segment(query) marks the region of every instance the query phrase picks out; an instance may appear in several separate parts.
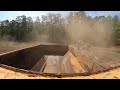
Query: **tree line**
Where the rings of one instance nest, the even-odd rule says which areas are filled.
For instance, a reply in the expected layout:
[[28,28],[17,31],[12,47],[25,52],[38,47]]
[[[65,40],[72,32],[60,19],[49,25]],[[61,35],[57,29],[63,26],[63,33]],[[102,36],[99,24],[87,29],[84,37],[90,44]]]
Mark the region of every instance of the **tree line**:
[[114,29],[114,42],[119,42],[120,40],[120,20],[117,15],[113,17],[111,16],[97,16],[93,18],[93,17],[86,15],[87,14],[83,11],[79,11],[77,12],[70,12],[67,16],[63,16],[59,13],[55,14],[53,13],[49,13],[46,15],[42,15],[41,17],[37,16],[35,20],[33,21],[32,17],[26,17],[25,15],[19,16],[17,16],[15,20],[6,20],[0,21],[0,38],[4,38],[5,37],[10,40],[21,41],[29,41],[33,40],[34,41],[39,35],[40,39],[39,37],[40,40],[45,34],[47,37],[48,41],[58,43],[66,43],[66,42],[70,43],[72,40],[70,36],[69,37],[67,30],[66,32],[66,28],[70,26],[73,23],[86,23],[92,27],[94,23],[109,23],[111,24],[113,29]]

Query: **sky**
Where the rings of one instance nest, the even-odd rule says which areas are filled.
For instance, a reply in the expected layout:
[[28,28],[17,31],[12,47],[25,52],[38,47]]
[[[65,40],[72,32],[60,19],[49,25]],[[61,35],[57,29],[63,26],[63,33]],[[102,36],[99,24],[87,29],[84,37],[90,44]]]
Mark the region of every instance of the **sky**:
[[[71,11],[0,11],[0,20],[7,20],[5,19],[12,20],[14,19],[18,16],[24,15],[27,16],[31,16],[34,20],[35,18],[35,17],[39,16],[40,17],[42,15],[46,15],[51,12],[52,13],[60,13],[64,16],[69,15],[67,14]],[[106,16],[111,15],[112,16],[116,15],[120,16],[120,11],[85,11],[87,15],[94,17],[97,16],[102,16],[102,15]]]

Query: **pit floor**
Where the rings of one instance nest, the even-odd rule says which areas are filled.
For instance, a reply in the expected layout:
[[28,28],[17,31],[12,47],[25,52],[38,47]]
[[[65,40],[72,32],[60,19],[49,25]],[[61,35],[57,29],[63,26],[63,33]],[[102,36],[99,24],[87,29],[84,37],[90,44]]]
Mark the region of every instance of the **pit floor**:
[[[57,56],[48,56],[47,59],[45,68],[43,72],[44,73],[60,73],[59,70],[60,72],[59,68],[60,70],[60,59],[59,58],[61,57]],[[52,60],[52,58],[53,58],[53,59]]]

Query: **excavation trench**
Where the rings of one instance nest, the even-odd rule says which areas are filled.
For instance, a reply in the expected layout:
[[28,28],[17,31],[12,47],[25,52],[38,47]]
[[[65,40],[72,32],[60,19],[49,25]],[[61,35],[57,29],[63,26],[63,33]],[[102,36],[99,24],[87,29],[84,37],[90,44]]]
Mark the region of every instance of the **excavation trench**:
[[33,73],[51,75],[49,74],[56,75],[78,75],[76,74],[83,75],[88,75],[94,73],[100,72],[111,69],[112,68],[120,65],[120,58],[119,56],[117,61],[113,63],[118,63],[113,65],[114,64],[110,62],[113,60],[108,59],[110,60],[106,62],[104,61],[103,63],[102,59],[98,60],[93,57],[92,58],[89,54],[87,55],[81,52],[77,49],[73,47],[65,45],[37,45],[35,46],[34,46],[13,51],[6,53],[0,55],[0,63],[1,65],[5,65],[7,67],[16,69],[21,71],[25,71],[27,72],[29,71]]
[[[55,45],[39,45],[35,46],[19,50],[13,51],[14,52],[9,52],[0,56],[0,63],[3,64],[17,68],[28,70],[39,71],[39,69],[41,69],[46,61],[44,57],[46,56],[44,55],[56,55],[61,56],[66,55],[64,54],[68,51],[68,47],[67,46]],[[39,64],[37,67],[36,64],[37,64],[39,63]]]

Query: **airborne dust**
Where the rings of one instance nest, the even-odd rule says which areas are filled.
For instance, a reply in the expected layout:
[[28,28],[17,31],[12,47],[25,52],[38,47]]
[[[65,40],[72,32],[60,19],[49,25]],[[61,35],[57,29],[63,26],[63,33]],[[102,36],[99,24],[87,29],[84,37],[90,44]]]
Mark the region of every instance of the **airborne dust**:
[[84,20],[83,21],[82,23],[78,22],[77,23],[73,22],[76,20],[73,19],[71,24],[67,26],[66,30],[68,34],[73,42],[78,42],[79,40],[84,42],[87,43],[92,44],[90,45],[105,46],[110,46],[112,45],[113,35],[114,31],[113,33],[113,27],[112,23],[106,23],[106,21],[104,22],[98,22],[100,23],[96,22],[88,22]]
[[[35,31],[30,35],[33,35],[35,37],[35,41],[38,42],[53,43],[52,41],[50,40],[55,39],[57,40],[55,41],[61,41],[65,42],[61,44],[65,44],[64,43],[68,44],[68,42],[70,42],[69,44],[77,43],[79,41],[83,41],[85,43],[89,43],[90,45],[97,46],[109,46],[113,45],[113,36],[114,32],[113,27],[113,23],[106,20],[105,20],[101,22],[96,20],[97,21],[92,20],[88,20],[85,18],[80,18],[82,19],[75,17],[73,18],[72,18],[69,24],[67,24],[63,25],[65,33],[65,35],[64,35],[59,32],[55,32],[57,31],[52,29],[54,28],[51,29],[52,32],[52,35],[50,36],[51,31],[50,33],[49,31],[51,30],[44,30],[43,29],[42,34],[38,34],[38,33],[39,32]],[[48,29],[50,28],[46,26],[45,28]],[[66,38],[65,36],[67,36],[67,40]],[[57,43],[59,42],[53,42],[56,43]],[[52,27],[51,25],[50,29],[51,27]]]

